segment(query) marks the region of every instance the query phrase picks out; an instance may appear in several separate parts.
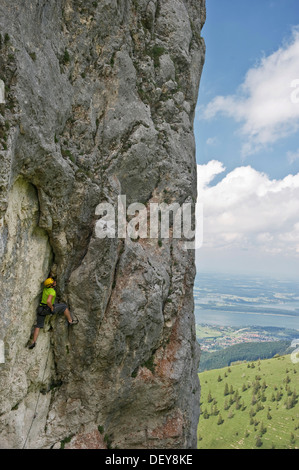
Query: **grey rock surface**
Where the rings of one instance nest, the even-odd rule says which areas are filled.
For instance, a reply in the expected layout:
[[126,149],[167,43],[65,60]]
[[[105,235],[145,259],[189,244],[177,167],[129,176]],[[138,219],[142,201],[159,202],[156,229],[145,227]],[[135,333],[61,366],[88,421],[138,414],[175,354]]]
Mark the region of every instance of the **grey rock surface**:
[[[196,169],[193,121],[205,51],[201,32],[205,19],[205,0],[101,0],[97,1],[65,0],[2,0],[0,4],[0,78],[5,86],[5,103],[0,104],[0,221],[1,287],[0,338],[5,348],[5,363],[0,364],[0,448],[196,448],[200,388],[197,373],[199,358],[193,312],[194,250],[184,250],[181,239],[124,238],[97,238],[95,230],[97,221],[96,208],[102,202],[117,204],[118,196],[125,195],[127,203],[182,203],[196,200]],[[48,317],[34,350],[26,348],[35,320],[35,311],[40,299],[43,280],[51,273],[57,277],[57,297],[68,304],[72,313],[79,319],[79,325],[69,328],[63,316]]]

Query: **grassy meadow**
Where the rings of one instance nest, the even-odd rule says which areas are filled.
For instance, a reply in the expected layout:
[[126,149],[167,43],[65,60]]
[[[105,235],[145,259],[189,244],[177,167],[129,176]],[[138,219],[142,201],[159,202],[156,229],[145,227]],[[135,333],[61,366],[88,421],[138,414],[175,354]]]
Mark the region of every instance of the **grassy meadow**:
[[233,365],[229,367],[202,372],[199,376],[201,387],[201,398],[200,403],[201,413],[198,428],[198,449],[299,449],[299,363],[294,364],[291,360],[291,356],[280,356],[269,359]]

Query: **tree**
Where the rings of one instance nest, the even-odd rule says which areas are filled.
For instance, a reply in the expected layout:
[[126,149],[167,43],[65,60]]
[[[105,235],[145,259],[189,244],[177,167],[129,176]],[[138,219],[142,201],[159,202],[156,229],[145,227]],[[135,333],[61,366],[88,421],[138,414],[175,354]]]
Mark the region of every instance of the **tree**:
[[226,399],[223,406],[224,408],[224,410],[228,410],[230,406],[227,399]]
[[264,408],[264,406],[260,403],[262,402],[257,402],[256,409],[257,412],[263,410]]
[[264,379],[262,386],[262,390],[264,391],[267,387],[267,385]]
[[220,413],[217,421],[217,425],[221,425],[224,421]]
[[257,399],[254,393],[252,396],[251,405],[255,405],[257,403]]
[[262,421],[260,424],[260,431],[261,435],[265,434],[267,431],[267,429],[264,425]]
[[282,397],[282,393],[278,390],[277,389],[276,398],[275,396],[276,401],[280,401]]
[[256,394],[259,390],[261,387],[259,380],[257,380],[252,384],[253,388],[253,393],[255,393]]
[[262,445],[263,444],[261,439],[259,435],[256,439],[256,447],[261,447]]
[[289,409],[293,408],[296,404],[297,400],[297,396],[295,390],[290,398],[289,396],[285,403],[286,408]]
[[244,402],[244,399],[241,404],[241,411],[245,411],[247,407]]
[[237,397],[235,406],[236,410],[239,410],[242,406],[242,404],[240,402],[240,397]]

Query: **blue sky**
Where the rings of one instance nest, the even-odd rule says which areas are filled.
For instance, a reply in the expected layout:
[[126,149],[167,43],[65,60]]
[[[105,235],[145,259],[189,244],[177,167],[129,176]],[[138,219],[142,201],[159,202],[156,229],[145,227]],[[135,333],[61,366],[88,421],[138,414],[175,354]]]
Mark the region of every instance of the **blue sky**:
[[204,244],[197,254],[197,270],[217,270],[227,272],[237,272],[296,276],[299,272],[299,103],[294,101],[299,95],[299,73],[299,0],[206,0],[207,18],[202,34],[206,43],[206,59],[201,81],[196,116],[194,125],[197,151],[199,201],[204,203]]

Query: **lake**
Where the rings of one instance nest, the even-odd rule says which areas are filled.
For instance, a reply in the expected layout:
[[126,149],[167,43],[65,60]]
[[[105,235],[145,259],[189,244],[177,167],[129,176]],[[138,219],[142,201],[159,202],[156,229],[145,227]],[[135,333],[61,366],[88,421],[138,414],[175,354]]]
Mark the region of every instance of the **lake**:
[[242,277],[238,276],[208,273],[199,273],[196,278],[194,289],[195,314],[196,324],[208,324],[221,326],[272,326],[282,328],[287,328],[299,330],[299,287],[297,281],[280,279],[246,276]]

